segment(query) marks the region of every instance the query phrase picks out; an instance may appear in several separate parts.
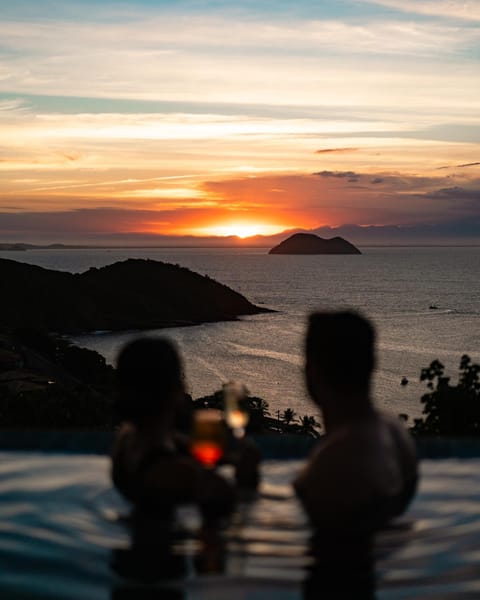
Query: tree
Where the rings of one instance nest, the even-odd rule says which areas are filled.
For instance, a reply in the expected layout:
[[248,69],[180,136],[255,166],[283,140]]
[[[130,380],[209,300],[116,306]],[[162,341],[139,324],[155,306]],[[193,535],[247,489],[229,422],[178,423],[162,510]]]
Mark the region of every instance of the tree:
[[296,413],[293,409],[289,408],[288,408],[283,411],[282,418],[283,422],[287,425],[291,423],[296,420]]
[[81,380],[89,384],[96,385],[109,385],[113,386],[114,370],[110,365],[107,365],[105,358],[98,353],[89,349],[63,343],[58,351],[58,358],[61,365],[70,373]]
[[300,420],[300,428],[301,432],[310,435],[314,437],[318,437],[319,435],[317,429],[320,425],[316,420],[314,416],[304,415]]
[[480,365],[472,363],[469,356],[463,355],[460,362],[459,371],[459,377],[457,385],[450,385],[450,377],[444,376],[444,365],[437,360],[433,361],[428,368],[422,369],[420,379],[427,382],[428,393],[422,396],[421,401],[424,405],[422,413],[426,416],[414,420],[413,433],[421,435],[470,436],[480,437]]

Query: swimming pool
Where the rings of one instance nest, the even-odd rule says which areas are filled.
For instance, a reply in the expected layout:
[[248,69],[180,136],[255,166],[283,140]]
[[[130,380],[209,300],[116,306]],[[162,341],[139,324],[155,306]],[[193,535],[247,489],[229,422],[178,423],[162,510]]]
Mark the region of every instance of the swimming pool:
[[[177,539],[174,554],[182,559],[182,578],[176,576],[173,568],[170,580],[150,585],[136,583],[118,574],[119,564],[130,554],[131,540],[128,526],[120,517],[129,514],[128,506],[109,484],[109,459],[101,456],[21,452],[0,452],[0,595],[8,599],[102,599],[151,598],[195,600],[209,599],[250,600],[269,598],[292,600],[301,598],[300,586],[308,559],[304,553],[309,532],[305,520],[288,484],[302,461],[266,461],[263,467],[264,478],[259,499],[252,505],[242,505],[226,533],[220,557],[209,557],[213,562],[220,559],[225,572],[217,575],[214,563],[208,575],[198,575],[199,540],[189,533],[196,530],[199,520],[194,509],[182,508],[179,520],[183,525],[183,534]],[[378,536],[376,547],[378,588],[378,599],[422,598],[480,598],[480,458],[465,459],[423,460],[421,464],[422,475],[419,492],[408,513],[393,529]]]

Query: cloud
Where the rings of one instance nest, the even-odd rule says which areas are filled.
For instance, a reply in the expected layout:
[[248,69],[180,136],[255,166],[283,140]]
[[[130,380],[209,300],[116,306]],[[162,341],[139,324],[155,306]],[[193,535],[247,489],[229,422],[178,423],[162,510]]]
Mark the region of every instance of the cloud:
[[[396,173],[363,173],[356,171],[324,171],[312,174],[262,175],[252,178],[241,178],[205,183],[204,191],[214,193],[219,203],[232,202],[245,207],[253,215],[257,209],[266,213],[271,210],[282,216],[282,220],[296,226],[305,226],[307,222],[327,223],[332,227],[348,222],[364,225],[412,225],[424,223],[443,223],[471,215],[472,219],[479,218],[478,200],[480,196],[480,179],[452,175],[434,176],[424,176]],[[281,196],[271,190],[283,189]],[[352,185],[352,181],[360,181],[363,185]]]
[[335,228],[327,227],[316,228],[312,231],[319,236],[328,238],[336,236],[344,237],[355,244],[413,244],[417,245],[428,244],[470,244],[478,242],[480,234],[480,219],[475,220],[467,219],[458,219],[447,223],[408,225],[361,226],[353,225],[343,225]]
[[[313,227],[319,224],[338,226],[344,223],[355,223],[359,225],[411,225],[423,223],[442,223],[461,218],[477,219],[480,212],[480,180],[466,173],[425,176],[384,172],[363,172],[351,170],[285,174],[265,173],[229,177],[203,182],[197,180],[191,191],[189,179],[187,185],[173,181],[152,178],[150,189],[148,177],[143,185],[139,178],[125,179],[127,187],[116,187],[116,180],[109,181],[103,197],[98,195],[99,187],[68,189],[70,184],[43,191],[42,212],[36,210],[41,195],[35,201],[23,196],[23,212],[4,211],[0,216],[0,235],[5,238],[9,233],[29,237],[37,231],[54,237],[70,231],[79,236],[109,235],[117,232],[170,233],[189,232],[239,220],[244,220],[286,227]],[[17,196],[4,195],[2,205],[19,207]],[[82,208],[66,210],[72,204]]]
[[338,153],[346,153],[355,152],[359,150],[359,148],[350,148],[346,147],[344,148],[331,148],[316,150],[315,153],[317,154]]
[[471,190],[467,189],[457,186],[451,186],[453,187],[443,188],[433,191],[431,195],[437,197],[445,197],[455,199],[462,199],[468,197],[478,199],[480,202],[480,190]]
[[358,174],[351,171],[344,171],[346,172],[336,171],[337,172],[325,170],[320,172],[314,173],[314,175],[318,175],[322,177],[346,178],[350,179],[354,177],[357,181],[359,177],[359,175]]
[[468,213],[474,221],[480,221],[480,186],[476,189],[467,189],[460,186],[455,186],[439,189],[423,195],[424,198],[430,198],[436,200],[448,201],[452,210],[456,212],[457,214]]
[[[450,188],[475,189],[472,175],[478,154],[480,123],[478,112],[478,28],[465,20],[478,12],[478,3],[435,0],[372,0],[366,10],[350,12],[355,2],[329,2],[309,13],[305,4],[270,8],[258,18],[251,2],[234,4],[214,2],[204,12],[193,2],[109,3],[87,10],[79,0],[64,5],[52,0],[36,9],[31,1],[11,4],[0,23],[0,92],[7,92],[0,103],[2,203],[23,206],[24,216],[39,207],[59,214],[71,207],[124,207],[130,211],[131,227],[191,225],[188,209],[198,209],[198,220],[219,216],[217,202],[233,214],[241,211],[272,218],[277,210],[283,222],[309,227],[321,223],[400,224],[456,218],[458,210],[469,211],[469,196],[458,194],[456,208]],[[92,234],[110,225],[84,213],[75,213],[78,223]],[[131,231],[121,215],[110,213],[112,230]],[[438,165],[458,164],[456,171],[434,172]],[[161,178],[187,176],[189,180],[164,183]],[[413,12],[402,16],[389,9],[406,7]],[[463,21],[451,20],[468,13]]]
[[194,209],[156,210],[126,209],[114,208],[83,208],[71,210],[41,212],[33,211],[0,213],[0,234],[17,233],[24,232],[25,234],[41,232],[52,235],[72,233],[79,234],[102,234],[117,232],[132,232],[147,231],[164,226],[173,226],[187,219],[194,219],[202,213]]
[[399,11],[415,14],[441,17],[472,21],[480,21],[480,6],[477,0],[472,0],[468,1],[462,0],[362,0],[369,4],[374,4],[395,9]]
[[[220,246],[246,244],[236,239],[210,236],[168,235],[149,230],[147,224],[167,222],[171,222],[173,214],[163,211],[143,211],[110,209],[84,209],[51,213],[16,213],[0,212],[0,234],[4,242],[13,242],[18,241],[43,244],[58,242],[67,244],[114,245],[153,245]],[[254,239],[256,244],[270,247],[286,237],[294,231],[312,231],[318,235],[329,238],[339,235],[359,244],[458,243],[476,243],[480,235],[480,216],[476,218],[466,217],[448,220],[444,222],[412,224],[395,223],[383,225],[355,225],[341,224],[337,226],[323,226],[312,229],[301,228],[270,236],[258,236]]]
[[80,160],[81,156],[79,154],[71,153],[69,154],[63,154],[64,158],[68,161],[70,162],[74,162]]
[[82,97],[87,89],[92,97],[175,101],[249,103],[299,106],[325,104],[341,106],[373,105],[387,107],[402,106],[438,106],[439,101],[451,107],[451,99],[476,102],[478,89],[472,83],[476,76],[476,65],[470,65],[469,55],[477,46],[476,31],[437,23],[382,21],[367,18],[350,22],[344,15],[329,19],[272,19],[266,23],[246,17],[232,19],[230,15],[183,16],[164,10],[137,10],[131,20],[104,17],[96,23],[93,18],[59,20],[55,15],[43,20],[5,19],[0,23],[1,54],[0,69],[5,72],[5,79],[0,78],[0,91],[36,94],[52,94]]
[[336,172],[326,170],[319,172],[313,174],[323,177],[330,177],[335,178],[346,179],[348,182],[353,183],[357,182],[361,179],[357,174],[351,171],[343,172]]
[[480,162],[471,162],[473,163],[468,163],[457,165],[456,166],[460,168],[475,166],[476,166],[480,165]]
[[275,17],[275,12],[270,13],[269,19],[264,21],[237,15],[234,21],[230,15],[188,15],[183,19],[165,9],[163,13],[138,11],[130,19],[116,20],[112,14],[101,21],[94,21],[86,16],[70,20],[54,16],[41,22],[25,19],[4,19],[0,28],[2,39],[8,48],[12,43],[21,50],[46,49],[67,50],[72,58],[83,44],[88,56],[93,49],[121,52],[127,59],[132,55],[148,60],[182,60],[182,54],[221,49],[224,54],[241,49],[245,56],[252,53],[269,55],[275,47],[278,51],[295,50],[296,54],[335,49],[335,54],[369,53],[378,54],[426,53],[434,51],[448,53],[457,46],[475,40],[475,32],[465,31],[462,36],[456,27],[437,23],[364,18],[352,20],[344,13],[341,18],[294,18],[289,21]]
[[[11,99],[0,100],[0,122],[12,122],[12,120],[17,121],[21,120],[24,116],[28,114],[28,108],[24,100],[20,98],[9,98]],[[1,58],[1,51],[0,53],[0,60]]]

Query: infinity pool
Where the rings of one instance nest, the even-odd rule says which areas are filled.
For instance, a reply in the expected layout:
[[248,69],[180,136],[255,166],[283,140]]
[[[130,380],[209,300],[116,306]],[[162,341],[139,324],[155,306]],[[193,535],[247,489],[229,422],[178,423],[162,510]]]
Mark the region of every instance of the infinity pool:
[[[220,600],[301,599],[300,585],[307,565],[306,546],[309,533],[305,519],[288,485],[300,465],[301,461],[266,461],[263,467],[263,481],[259,497],[251,504],[241,505],[223,538],[220,556],[203,556],[203,568],[199,569],[198,515],[194,509],[186,507],[180,511],[181,535],[176,537],[171,566],[159,557],[159,569],[167,570],[163,582],[139,583],[122,575],[120,566],[131,556],[131,538],[127,519],[129,507],[109,484],[109,459],[101,456],[4,452],[0,456],[0,596],[9,600],[30,599],[107,599]],[[376,542],[378,599],[424,598],[455,599],[480,598],[480,459],[422,460],[420,491],[410,510],[392,529],[379,535]],[[182,565],[182,577],[174,572],[179,559]],[[224,573],[216,573],[219,559]]]

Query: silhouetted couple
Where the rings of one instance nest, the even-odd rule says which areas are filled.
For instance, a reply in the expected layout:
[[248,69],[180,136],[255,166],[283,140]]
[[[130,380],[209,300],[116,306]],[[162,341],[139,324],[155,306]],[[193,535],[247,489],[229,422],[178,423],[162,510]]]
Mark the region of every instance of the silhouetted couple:
[[[306,341],[306,379],[309,393],[322,412],[326,432],[302,472],[294,482],[294,488],[313,526],[312,548],[316,561],[305,584],[305,597],[317,597],[321,591],[324,598],[374,598],[373,564],[371,555],[372,537],[376,531],[405,510],[415,491],[417,474],[414,444],[400,422],[380,414],[373,406],[370,396],[371,375],[375,365],[374,348],[374,330],[368,321],[353,312],[314,313],[310,318]],[[123,420],[113,452],[113,481],[122,494],[134,504],[136,512],[159,515],[171,514],[178,503],[195,502],[207,521],[229,514],[239,487],[255,487],[258,480],[258,455],[247,445],[232,461],[236,470],[236,485],[232,485],[211,469],[203,469],[188,453],[188,438],[179,432],[187,431],[191,412],[184,390],[181,365],[177,352],[166,339],[154,338],[135,341],[121,352],[117,366],[120,386],[118,411]]]

